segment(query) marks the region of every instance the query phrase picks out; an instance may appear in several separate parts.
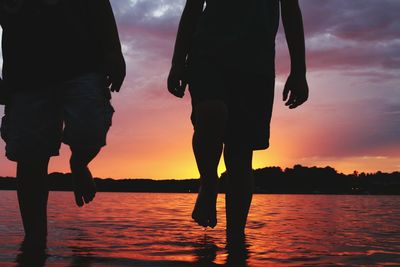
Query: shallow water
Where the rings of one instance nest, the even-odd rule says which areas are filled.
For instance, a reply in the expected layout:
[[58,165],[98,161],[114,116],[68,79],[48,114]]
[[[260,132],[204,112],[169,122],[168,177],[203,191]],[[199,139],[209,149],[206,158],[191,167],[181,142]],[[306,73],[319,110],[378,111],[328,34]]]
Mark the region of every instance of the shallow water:
[[[35,266],[83,266],[87,267],[108,266],[297,266],[400,266],[400,196],[336,196],[314,195],[256,195],[253,200],[253,204],[248,222],[246,249],[234,252],[225,250],[225,231],[224,199],[222,194],[218,200],[219,225],[214,229],[207,230],[195,225],[190,218],[192,206],[195,200],[195,194],[123,193],[99,193],[96,197],[95,202],[83,208],[75,208],[71,192],[51,192],[49,202],[49,227],[48,256],[45,261],[45,265],[35,264]],[[17,206],[16,193],[12,191],[0,191],[0,266],[26,266],[15,262],[23,233]]]

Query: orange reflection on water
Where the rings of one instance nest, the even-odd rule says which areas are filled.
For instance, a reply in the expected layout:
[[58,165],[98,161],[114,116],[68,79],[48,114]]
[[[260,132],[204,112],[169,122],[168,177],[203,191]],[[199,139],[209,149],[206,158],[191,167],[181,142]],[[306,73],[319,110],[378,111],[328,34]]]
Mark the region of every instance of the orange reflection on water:
[[[246,246],[240,250],[227,250],[225,238],[225,220],[223,195],[219,196],[217,209],[219,222],[216,228],[205,230],[192,222],[190,216],[196,194],[120,193],[99,193],[94,203],[80,209],[75,207],[71,193],[55,193],[50,194],[49,211],[49,258],[45,261],[48,266],[58,265],[65,266],[205,266],[213,264],[217,266],[253,266],[344,265],[348,266],[394,264],[400,261],[400,198],[395,196],[332,196],[310,195],[255,195],[247,226]],[[5,205],[0,208],[1,215],[0,224],[7,239],[0,238],[0,262],[10,263],[14,261],[16,252],[22,236],[22,228],[17,211],[15,192],[2,191],[0,194]]]

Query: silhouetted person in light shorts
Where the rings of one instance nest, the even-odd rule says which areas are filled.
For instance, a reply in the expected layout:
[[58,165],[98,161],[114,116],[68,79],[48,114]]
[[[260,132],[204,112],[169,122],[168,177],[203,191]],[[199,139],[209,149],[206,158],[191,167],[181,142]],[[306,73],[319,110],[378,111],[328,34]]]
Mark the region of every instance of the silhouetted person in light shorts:
[[291,110],[304,103],[308,97],[308,89],[306,73],[304,35],[301,11],[297,0],[187,0],[179,26],[171,68],[168,80],[168,89],[175,96],[182,97],[188,83],[192,101],[192,120],[194,127],[193,148],[200,176],[200,189],[192,215],[193,219],[200,225],[206,227],[213,227],[217,224],[216,213],[217,183],[218,179],[217,168],[223,151],[228,176],[226,198],[227,238],[228,243],[245,241],[245,227],[253,193],[252,155],[254,150],[260,150],[269,148],[269,128],[273,104],[275,77],[275,39],[281,14],[291,58],[291,71],[283,92],[283,99]]
[[5,106],[5,115],[2,120],[1,134],[6,143],[6,156],[11,160],[17,162],[18,199],[25,233],[24,246],[28,248],[41,248],[46,246],[47,226],[47,211],[48,190],[46,181],[49,158],[57,155],[62,141],[69,146],[72,152],[70,163],[74,184],[75,201],[78,206],[91,202],[95,196],[96,188],[88,166],[106,143],[106,135],[109,128],[114,110],[110,103],[111,91],[119,92],[125,76],[125,65],[113,12],[109,0],[0,0],[0,24],[3,30],[2,42],[3,58],[3,80],[0,85],[0,100]]

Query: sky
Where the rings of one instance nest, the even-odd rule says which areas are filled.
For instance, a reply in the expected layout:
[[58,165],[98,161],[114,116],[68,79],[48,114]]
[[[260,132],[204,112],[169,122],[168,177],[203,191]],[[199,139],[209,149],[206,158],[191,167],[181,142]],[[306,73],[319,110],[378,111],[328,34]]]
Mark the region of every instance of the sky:
[[[291,167],[295,164],[310,166],[331,166],[343,173],[384,171],[389,172],[400,170],[400,20],[398,16],[400,9],[400,0],[300,0],[304,22],[307,54],[308,78],[310,93],[309,101],[295,110],[289,110],[282,101],[282,88],[287,77],[290,64],[286,43],[281,28],[276,40],[277,52],[276,62],[277,76],[274,109],[271,126],[271,147],[267,150],[255,152],[253,168],[271,166]],[[112,103],[116,111],[108,138],[108,144],[90,166],[95,177],[129,178],[178,179],[199,177],[191,147],[192,126],[190,120],[191,107],[188,92],[182,100],[169,95],[166,88],[166,80],[169,70],[177,27],[185,0],[111,0],[119,30],[127,65],[127,77],[121,92],[113,95]],[[50,171],[68,172],[68,158],[70,154],[68,147],[62,146],[60,157],[51,158]],[[0,140],[0,176],[15,176],[15,163],[9,162],[4,156],[4,142]],[[221,162],[219,172],[225,171]]]

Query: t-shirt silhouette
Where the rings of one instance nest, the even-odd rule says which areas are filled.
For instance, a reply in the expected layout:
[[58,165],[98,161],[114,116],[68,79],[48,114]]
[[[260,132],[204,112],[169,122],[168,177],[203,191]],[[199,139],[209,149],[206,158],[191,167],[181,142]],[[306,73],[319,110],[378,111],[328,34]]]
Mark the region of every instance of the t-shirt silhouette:
[[205,55],[210,55],[226,66],[238,68],[245,71],[258,72],[263,72],[274,69],[275,45],[275,39],[279,24],[279,4],[278,0],[248,0],[244,1],[234,0],[206,0],[206,6],[199,20],[193,39],[193,53]]
[[3,29],[2,47],[3,51],[3,79],[14,88],[29,90],[66,80],[80,74],[101,69],[101,57],[100,48],[92,29],[91,21],[89,21],[87,0],[16,0],[12,1],[0,1],[0,24]]

